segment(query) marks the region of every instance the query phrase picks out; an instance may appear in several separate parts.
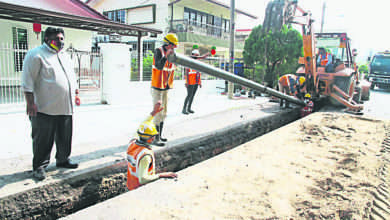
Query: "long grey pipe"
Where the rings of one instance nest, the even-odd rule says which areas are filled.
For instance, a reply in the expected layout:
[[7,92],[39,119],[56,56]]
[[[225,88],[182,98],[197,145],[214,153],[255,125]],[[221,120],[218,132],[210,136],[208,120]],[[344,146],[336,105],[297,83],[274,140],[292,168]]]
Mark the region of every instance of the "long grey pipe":
[[207,64],[196,60],[184,55],[175,53],[168,56],[168,60],[173,63],[194,69],[201,72],[235,83],[239,84],[263,93],[269,94],[282,99],[287,100],[287,101],[298,105],[305,106],[304,102],[292,96],[287,95],[270,88],[264,86],[255,82],[249,80],[242,77],[237,76],[233,74],[223,70]]

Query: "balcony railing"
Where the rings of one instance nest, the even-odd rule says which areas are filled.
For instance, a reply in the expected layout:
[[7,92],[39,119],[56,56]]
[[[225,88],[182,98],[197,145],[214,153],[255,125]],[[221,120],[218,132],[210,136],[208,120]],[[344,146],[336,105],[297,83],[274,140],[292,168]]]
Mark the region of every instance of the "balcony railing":
[[197,21],[179,20],[174,20],[173,19],[171,29],[172,27],[172,31],[177,32],[188,32],[206,36],[210,36],[222,39],[227,40],[229,39],[230,31],[228,30],[224,30],[222,27],[203,23],[195,22]]

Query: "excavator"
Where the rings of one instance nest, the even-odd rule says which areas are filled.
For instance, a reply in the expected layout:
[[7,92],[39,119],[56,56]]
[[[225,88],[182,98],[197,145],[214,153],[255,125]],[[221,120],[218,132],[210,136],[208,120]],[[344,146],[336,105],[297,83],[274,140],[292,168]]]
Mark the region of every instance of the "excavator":
[[[306,77],[306,89],[311,95],[313,101],[320,101],[329,98],[334,104],[347,107],[347,111],[354,114],[361,114],[363,107],[359,98],[362,90],[359,86],[359,75],[354,60],[356,52],[353,55],[350,47],[350,40],[346,33],[340,33],[314,34],[312,26],[314,21],[311,17],[311,13],[302,9],[298,4],[296,0],[271,0],[267,6],[266,10],[266,14],[263,26],[264,30],[280,30],[284,24],[293,24],[300,25],[302,29],[304,56],[299,59],[299,63],[304,65],[297,70],[296,74],[301,75]],[[303,101],[295,97],[287,95],[275,90],[252,81],[190,58],[181,54],[174,53],[167,57],[170,62],[200,71],[246,87],[287,101],[302,106],[307,106]],[[324,47],[331,49],[335,59],[331,72],[322,66],[317,66],[316,57],[316,41]]]
[[[332,104],[347,107],[347,111],[353,113],[360,114],[363,109],[361,102],[361,96],[365,97],[370,94],[361,94],[368,89],[362,88],[363,84],[360,83],[361,79],[355,62],[355,58],[357,54],[356,50],[351,50],[351,40],[346,33],[313,33],[313,23],[312,14],[308,11],[303,10],[298,4],[298,0],[272,0],[267,5],[265,17],[263,24],[263,30],[268,31],[277,31],[281,29],[283,25],[296,25],[301,26],[302,32],[304,56],[299,58],[299,64],[303,65],[297,70],[296,75],[305,76],[307,80],[307,90],[315,100],[329,98]],[[333,58],[331,65],[325,67],[320,65],[317,61],[316,51],[321,47],[329,52]]]

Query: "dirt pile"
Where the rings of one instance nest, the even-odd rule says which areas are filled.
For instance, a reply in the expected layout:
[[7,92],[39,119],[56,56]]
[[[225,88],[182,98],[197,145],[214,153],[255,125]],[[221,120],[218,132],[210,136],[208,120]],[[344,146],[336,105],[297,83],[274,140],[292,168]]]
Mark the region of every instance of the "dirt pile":
[[[162,219],[371,219],[389,219],[388,184],[387,165],[389,161],[390,139],[390,123],[338,113],[316,113],[290,124],[229,151],[179,172],[179,177],[176,181],[168,180],[157,181],[108,201],[99,204],[68,217],[72,219],[82,219],[88,217],[92,212],[98,219],[123,218],[149,219],[155,217]],[[122,209],[112,210],[112,207],[126,206]]]

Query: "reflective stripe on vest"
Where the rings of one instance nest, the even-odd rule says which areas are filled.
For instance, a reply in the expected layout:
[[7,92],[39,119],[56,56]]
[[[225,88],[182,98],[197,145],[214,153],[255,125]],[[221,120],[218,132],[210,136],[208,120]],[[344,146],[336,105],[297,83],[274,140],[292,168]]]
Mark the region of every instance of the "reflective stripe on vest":
[[188,69],[188,75],[186,79],[187,84],[190,85],[201,84],[200,73],[193,69]]
[[[163,90],[173,88],[174,70],[174,64],[167,61],[166,62],[162,70],[157,69],[155,66],[155,58],[153,57],[152,75],[151,86],[158,89]],[[159,48],[161,52],[162,56],[165,56],[165,53],[163,49]]]
[[143,146],[138,145],[134,139],[129,145],[127,152],[127,163],[128,167],[127,172],[127,186],[129,190],[135,189],[136,188],[140,186],[139,179],[139,163],[142,158],[146,155],[150,155],[152,157],[152,161],[150,167],[149,165],[148,171],[149,175],[153,175],[154,174],[155,160],[153,152],[147,148]]

